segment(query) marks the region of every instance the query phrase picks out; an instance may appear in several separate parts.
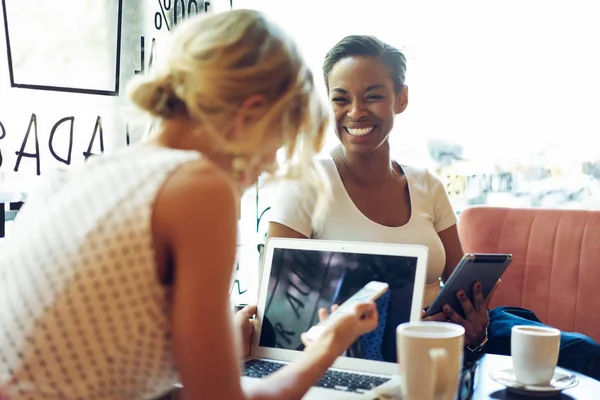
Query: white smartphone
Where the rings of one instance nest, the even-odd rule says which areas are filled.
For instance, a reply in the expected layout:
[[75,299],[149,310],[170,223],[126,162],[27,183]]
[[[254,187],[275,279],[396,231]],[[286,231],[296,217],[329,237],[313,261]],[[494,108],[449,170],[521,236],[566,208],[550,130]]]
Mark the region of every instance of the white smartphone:
[[310,340],[314,341],[321,335],[325,328],[335,321],[339,317],[350,312],[355,305],[359,303],[363,303],[377,300],[381,296],[388,290],[389,286],[386,282],[371,281],[363,287],[342,304],[324,320],[309,329],[306,333],[306,337]]

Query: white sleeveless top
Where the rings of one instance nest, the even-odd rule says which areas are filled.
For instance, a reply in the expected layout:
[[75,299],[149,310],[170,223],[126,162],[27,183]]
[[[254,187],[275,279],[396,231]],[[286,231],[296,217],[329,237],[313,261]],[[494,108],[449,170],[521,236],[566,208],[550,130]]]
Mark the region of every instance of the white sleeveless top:
[[183,164],[200,158],[199,152],[174,150],[150,145],[136,145],[111,154],[94,157],[81,167],[59,172],[45,180],[28,199],[16,218],[14,226],[0,248],[0,400],[4,396],[11,400],[54,399],[111,400],[151,398],[169,391],[179,380],[171,355],[168,289],[159,282],[151,237],[151,212],[156,195],[170,173]]
[[329,240],[336,240],[425,245],[429,250],[426,285],[423,302],[424,306],[429,306],[440,291],[439,279],[444,269],[446,260],[445,250],[438,233],[456,224],[457,218],[442,182],[434,175],[424,168],[401,165],[408,183],[412,212],[409,220],[404,226],[390,227],[379,224],[366,217],[353,202],[345,188],[333,159],[325,159],[320,161],[330,182],[332,193],[330,204],[323,226],[316,231],[312,229],[311,219],[316,198],[312,195],[305,192],[301,186],[292,182],[282,182],[278,188],[278,194],[269,215],[269,221],[280,223],[310,238]]

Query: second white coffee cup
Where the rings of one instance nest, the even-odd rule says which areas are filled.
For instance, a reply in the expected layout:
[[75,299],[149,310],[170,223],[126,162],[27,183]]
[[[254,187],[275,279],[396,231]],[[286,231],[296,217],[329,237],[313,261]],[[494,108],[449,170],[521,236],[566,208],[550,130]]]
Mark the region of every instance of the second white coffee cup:
[[463,360],[464,330],[462,326],[451,323],[422,321],[405,323],[397,326],[397,347],[403,397],[407,399],[432,400],[451,400],[455,399],[458,387]]
[[545,385],[549,384],[553,376],[557,364],[560,346],[560,330],[548,327],[524,326],[513,326],[511,334],[511,353],[515,378],[518,382],[528,385]]

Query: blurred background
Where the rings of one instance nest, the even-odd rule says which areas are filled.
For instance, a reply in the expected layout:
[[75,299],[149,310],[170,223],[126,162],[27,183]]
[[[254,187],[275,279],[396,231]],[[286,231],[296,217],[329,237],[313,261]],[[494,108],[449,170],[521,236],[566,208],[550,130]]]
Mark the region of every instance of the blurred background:
[[[471,205],[600,209],[600,51],[600,4],[591,0],[483,2],[479,1],[335,0],[294,2],[278,0],[153,0],[65,0],[38,3],[34,7],[20,0],[2,0],[5,28],[0,30],[0,202],[23,197],[35,187],[40,178],[54,170],[82,163],[89,154],[106,153],[141,140],[148,127],[126,107],[125,85],[132,76],[145,73],[161,55],[166,36],[185,18],[202,12],[219,12],[234,8],[251,8],[263,11],[293,36],[318,80],[322,96],[326,96],[320,66],[327,50],[348,34],[372,34],[403,50],[408,58],[409,107],[397,118],[390,145],[397,162],[427,167],[442,178],[457,212]],[[272,191],[259,185],[244,196],[240,223],[238,281],[232,287],[232,295],[254,297],[258,257],[257,246],[264,238]],[[323,157],[338,143],[334,135],[330,132]]]

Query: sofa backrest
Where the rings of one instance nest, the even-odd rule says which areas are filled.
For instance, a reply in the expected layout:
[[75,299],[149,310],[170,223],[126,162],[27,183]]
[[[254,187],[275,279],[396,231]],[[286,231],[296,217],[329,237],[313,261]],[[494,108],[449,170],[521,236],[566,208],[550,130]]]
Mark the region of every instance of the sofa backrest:
[[600,211],[498,208],[478,206],[466,209],[460,215],[458,228],[464,251],[474,253],[513,253],[513,261],[503,276],[490,308],[502,305],[523,307],[532,310],[545,323],[563,330],[581,332],[600,342]]

